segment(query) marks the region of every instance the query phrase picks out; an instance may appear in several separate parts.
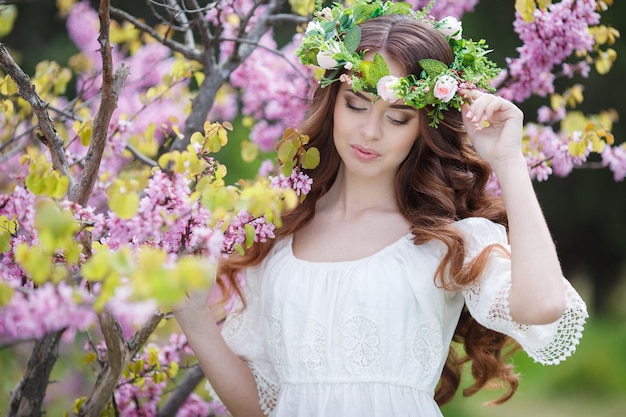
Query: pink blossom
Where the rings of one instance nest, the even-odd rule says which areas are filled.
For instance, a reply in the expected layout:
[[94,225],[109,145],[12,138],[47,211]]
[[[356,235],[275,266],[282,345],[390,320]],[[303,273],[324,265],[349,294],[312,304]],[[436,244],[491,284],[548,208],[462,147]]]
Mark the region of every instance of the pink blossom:
[[448,75],[441,75],[437,80],[434,88],[433,95],[437,98],[444,102],[448,102],[453,98],[456,93],[458,89],[458,82],[452,77]]
[[384,100],[390,102],[394,102],[398,100],[397,86],[399,79],[398,77],[390,75],[386,75],[388,76],[381,77],[377,83],[377,94]]
[[613,146],[615,147],[606,146],[602,154],[602,163],[610,169],[613,173],[615,181],[623,181],[626,176],[626,145],[622,144],[621,146]]
[[65,328],[64,340],[68,342],[73,340],[75,332],[87,330],[96,320],[96,315],[91,306],[92,296],[83,290],[71,287],[62,282],[57,286],[47,282],[35,290],[17,290],[10,302],[0,310],[0,335],[15,338],[25,339],[32,338],[40,338],[49,332],[57,331]]

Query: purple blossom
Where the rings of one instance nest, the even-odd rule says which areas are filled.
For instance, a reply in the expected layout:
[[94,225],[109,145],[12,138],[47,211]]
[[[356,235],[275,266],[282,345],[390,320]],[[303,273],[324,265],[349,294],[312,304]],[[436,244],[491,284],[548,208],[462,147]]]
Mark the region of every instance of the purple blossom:
[[[577,51],[592,51],[594,44],[594,38],[588,29],[590,25],[596,25],[599,21],[599,15],[596,11],[596,0],[563,0],[557,3],[552,3],[546,10],[536,9],[531,22],[526,22],[518,12],[515,16],[514,29],[524,44],[518,50],[519,58],[507,58],[509,82],[499,90],[499,94],[508,99],[522,102],[533,94],[545,96],[554,92],[554,68]],[[586,76],[590,67],[587,64],[563,66],[563,75],[570,77],[576,72]]]
[[270,176],[269,178],[271,182],[270,186],[274,188],[283,188],[290,189],[288,188],[295,189],[297,196],[306,195],[310,192],[313,181],[309,176],[299,171],[294,168],[290,176],[286,178],[282,173],[275,177]]
[[602,162],[604,166],[608,166],[611,171],[613,172],[615,181],[623,181],[626,176],[626,145],[622,144],[621,146],[616,146],[612,147],[606,146],[602,154]]
[[65,328],[67,329],[63,336],[65,341],[72,341],[76,331],[83,331],[90,327],[96,320],[96,315],[91,306],[92,296],[85,291],[62,283],[56,286],[50,283],[46,283],[34,290],[16,290],[12,300],[0,310],[0,335],[16,338],[40,338],[47,333]]
[[245,248],[246,236],[246,232],[245,225],[253,226],[255,233],[254,242],[264,242],[275,237],[274,233],[275,225],[266,221],[265,217],[253,217],[247,210],[241,210],[238,214],[236,218],[229,222],[224,233],[224,239],[222,245],[222,253],[227,254],[233,253],[239,245]]
[[[447,16],[451,16],[458,19],[466,12],[471,12],[479,0],[437,0],[434,4],[430,12],[436,19],[441,19]],[[411,4],[416,8],[422,8],[426,6],[430,3],[430,0],[407,0],[407,2]]]

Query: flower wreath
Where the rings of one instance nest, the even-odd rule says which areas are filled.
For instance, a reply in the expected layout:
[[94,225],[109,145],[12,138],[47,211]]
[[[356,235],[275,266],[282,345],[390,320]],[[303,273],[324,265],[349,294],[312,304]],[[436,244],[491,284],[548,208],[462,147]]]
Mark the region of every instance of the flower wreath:
[[[429,106],[428,115],[431,119],[430,126],[436,127],[443,118],[443,111],[453,108],[459,109],[467,100],[463,93],[464,90],[477,88],[494,91],[489,82],[502,71],[485,56],[490,51],[483,38],[477,42],[462,38],[462,24],[453,17],[447,17],[438,21],[428,14],[433,3],[420,11],[414,11],[409,3],[378,0],[357,0],[353,6],[345,8],[339,3],[323,8],[318,0],[313,19],[308,25],[301,44],[296,53],[303,64],[317,66],[330,71],[318,81],[323,89],[337,80],[350,84],[355,92],[364,91],[374,94],[391,103],[402,99],[406,104],[419,109]],[[379,16],[395,14],[409,15],[418,20],[430,22],[447,40],[455,58],[450,65],[434,59],[424,59],[419,61],[422,70],[419,76],[411,74],[405,77],[392,76],[383,57],[376,52],[372,61],[364,61],[364,51],[357,51],[361,38],[360,23]]]

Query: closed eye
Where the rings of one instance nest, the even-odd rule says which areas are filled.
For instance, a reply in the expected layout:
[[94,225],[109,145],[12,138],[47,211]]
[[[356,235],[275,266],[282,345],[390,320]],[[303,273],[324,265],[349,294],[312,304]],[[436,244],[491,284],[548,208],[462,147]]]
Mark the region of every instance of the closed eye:
[[399,120],[389,117],[388,118],[391,122],[394,125],[398,125],[398,126],[402,125],[406,125],[408,122],[408,120]]
[[363,111],[367,109],[364,108],[358,107],[350,103],[350,101],[346,100],[346,107],[351,110],[357,112]]

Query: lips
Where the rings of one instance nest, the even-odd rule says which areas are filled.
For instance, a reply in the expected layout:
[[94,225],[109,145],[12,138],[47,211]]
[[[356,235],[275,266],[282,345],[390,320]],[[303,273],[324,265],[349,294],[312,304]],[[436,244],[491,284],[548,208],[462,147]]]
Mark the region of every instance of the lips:
[[350,145],[353,150],[357,158],[361,160],[368,161],[378,158],[380,155],[379,153],[372,150],[359,145]]

